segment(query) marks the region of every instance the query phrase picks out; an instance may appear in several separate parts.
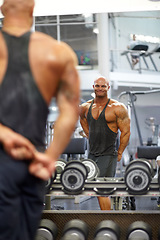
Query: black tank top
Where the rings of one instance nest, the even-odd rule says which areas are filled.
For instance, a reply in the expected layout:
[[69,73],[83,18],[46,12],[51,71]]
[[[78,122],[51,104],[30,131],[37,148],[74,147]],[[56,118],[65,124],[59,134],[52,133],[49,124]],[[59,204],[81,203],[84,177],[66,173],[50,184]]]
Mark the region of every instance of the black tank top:
[[30,39],[31,34],[32,33],[28,32],[19,37],[13,36],[3,31],[2,32],[3,36],[5,40],[8,50],[8,64],[6,72],[1,84],[0,85],[0,123],[8,127],[21,134],[27,138],[36,146],[44,146],[45,134],[46,123],[48,112],[48,107],[46,103],[38,89],[33,77],[30,67],[29,61],[28,50]]
[[89,149],[90,153],[96,156],[111,155],[117,155],[117,153],[115,145],[116,141],[117,133],[114,132],[108,127],[107,122],[105,118],[105,111],[110,99],[109,99],[103,110],[100,114],[97,120],[94,119],[92,115],[92,107],[94,100],[92,102],[87,115],[87,119],[89,126]]

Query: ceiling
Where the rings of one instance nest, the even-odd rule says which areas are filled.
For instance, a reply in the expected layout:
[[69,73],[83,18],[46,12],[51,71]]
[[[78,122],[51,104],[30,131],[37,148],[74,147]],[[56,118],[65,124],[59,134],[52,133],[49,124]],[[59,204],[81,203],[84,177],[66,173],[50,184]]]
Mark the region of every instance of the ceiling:
[[[34,15],[37,16],[61,15],[73,14],[90,13],[94,13],[115,12],[136,11],[149,11],[160,10],[160,1],[156,0],[110,0],[112,1],[106,0],[97,0],[99,1],[87,0],[76,1],[74,0],[60,0],[56,1],[50,0],[35,0],[35,8]],[[0,6],[3,2],[3,0],[0,0]]]

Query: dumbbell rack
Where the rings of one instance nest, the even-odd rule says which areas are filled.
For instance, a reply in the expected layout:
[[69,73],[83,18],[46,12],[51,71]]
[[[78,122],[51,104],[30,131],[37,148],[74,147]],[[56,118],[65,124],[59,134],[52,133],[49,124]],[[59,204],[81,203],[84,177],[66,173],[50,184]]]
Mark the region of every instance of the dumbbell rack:
[[[128,196],[139,195],[143,195],[143,193],[138,193],[136,192],[132,194],[129,193],[124,180],[123,178],[98,178],[94,181],[86,181],[82,190],[76,194],[77,193],[68,193],[71,195],[79,195],[97,196],[101,195],[110,196]],[[145,196],[160,196],[160,187],[157,178],[153,178],[148,189],[147,190],[145,194]],[[48,196],[55,195],[55,196],[62,195],[66,195],[65,191],[60,181],[59,180],[55,180],[52,185],[51,188],[50,193],[46,195]],[[100,194],[97,192],[99,188],[100,190],[101,188]],[[104,192],[103,194],[103,190],[104,188]]]
[[113,209],[113,207],[116,203],[118,198],[118,209],[116,208],[115,210],[121,210],[122,208],[122,198],[132,196],[159,197],[160,195],[160,187],[157,178],[153,178],[151,182],[150,183],[149,188],[144,192],[132,192],[132,193],[128,190],[124,180],[123,178],[97,178],[96,180],[92,181],[90,181],[86,180],[82,189],[78,192],[69,192],[71,193],[66,192],[61,183],[60,180],[54,180],[50,189],[50,191],[46,196],[46,209],[50,210],[50,197],[53,196],[60,196],[71,195],[76,196],[74,195],[93,196],[110,196],[111,198],[111,209]]
[[46,218],[52,220],[57,226],[59,230],[58,235],[56,240],[61,240],[62,234],[63,229],[65,224],[69,221],[73,219],[79,219],[85,222],[89,227],[89,235],[87,239],[88,240],[93,240],[96,227],[100,222],[104,220],[108,220],[108,219],[113,221],[119,225],[121,230],[121,236],[119,240],[124,240],[126,239],[126,235],[129,225],[135,221],[143,221],[147,223],[151,226],[152,230],[152,240],[158,240],[158,234],[160,218],[160,212],[158,211],[151,212],[151,211],[108,211],[94,210],[90,211],[86,210],[78,210],[80,211],[74,210],[61,210],[55,211],[44,210],[43,213],[42,218]]
[[[125,183],[124,178],[98,178],[91,181],[86,180],[84,184],[83,188],[79,193],[75,194],[70,193],[69,195],[74,197],[77,196],[111,196],[111,211],[103,211],[99,210],[93,211],[81,210],[77,211],[69,210],[63,210],[55,211],[51,210],[51,196],[68,196],[63,187],[59,179],[55,179],[52,184],[50,190],[49,194],[46,195],[46,205],[42,217],[50,219],[62,230],[64,226],[69,220],[74,219],[80,219],[86,222],[90,229],[88,240],[93,240],[93,235],[96,227],[99,222],[103,220],[109,219],[114,221],[120,225],[121,231],[121,235],[120,240],[125,240],[126,236],[127,229],[130,224],[135,221],[142,220],[146,222],[151,226],[153,235],[151,240],[156,240],[157,238],[159,228],[160,216],[160,211],[126,211],[122,210],[122,199],[126,197],[135,196],[152,197],[156,197],[160,196],[160,188],[157,177],[152,179],[148,188],[145,193],[141,193],[137,194],[136,192],[132,194],[129,192]],[[105,191],[108,193],[104,194],[98,194],[97,190],[100,190],[101,193]],[[60,230],[57,240],[61,240],[61,232]],[[112,211],[114,205],[118,206],[116,211]]]

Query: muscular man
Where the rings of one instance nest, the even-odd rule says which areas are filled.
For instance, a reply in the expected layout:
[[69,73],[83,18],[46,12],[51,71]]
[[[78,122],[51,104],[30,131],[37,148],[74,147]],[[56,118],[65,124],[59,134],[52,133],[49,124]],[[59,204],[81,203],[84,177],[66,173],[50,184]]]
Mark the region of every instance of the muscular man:
[[[122,154],[127,145],[129,141],[130,133],[130,121],[126,107],[121,103],[113,99],[109,99],[107,93],[110,87],[108,80],[103,77],[99,77],[99,78],[95,80],[93,87],[95,94],[94,100],[90,100],[80,106],[80,121],[85,133],[89,139],[89,153],[88,157],[96,162],[100,170],[100,177],[114,177],[116,172],[117,159],[119,162],[122,158]],[[110,202],[109,198],[103,197],[98,197],[99,202],[101,210],[110,210]],[[119,148],[117,153],[115,145],[118,129],[121,131]]]
[[[33,240],[37,229],[43,208],[44,190],[45,180],[50,177],[55,168],[55,162],[66,147],[69,141],[79,116],[79,77],[76,69],[77,59],[74,53],[66,43],[59,43],[51,37],[39,32],[30,32],[33,20],[32,14],[34,7],[34,0],[4,0],[1,10],[4,16],[3,27],[0,33],[0,167],[0,240]],[[59,115],[54,128],[54,140],[43,154],[35,150],[44,147],[45,129],[48,112],[48,107],[51,101],[52,97],[56,97],[59,110]],[[14,159],[21,159],[21,162]]]

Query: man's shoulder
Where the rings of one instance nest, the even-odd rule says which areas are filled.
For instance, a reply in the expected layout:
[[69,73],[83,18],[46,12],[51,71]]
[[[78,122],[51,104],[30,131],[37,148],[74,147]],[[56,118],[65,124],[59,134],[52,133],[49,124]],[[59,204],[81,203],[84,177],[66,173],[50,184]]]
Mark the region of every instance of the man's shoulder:
[[127,110],[126,106],[121,102],[118,101],[114,99],[110,99],[110,104],[109,102],[110,107],[111,107],[116,110]]
[[56,57],[57,61],[59,59],[62,63],[66,63],[68,60],[72,59],[76,66],[77,64],[77,59],[76,55],[69,45],[67,43],[60,41],[58,41],[55,39],[53,37],[41,32],[36,31],[32,33],[32,39],[31,37],[32,42],[34,42],[38,44],[43,45],[43,49],[44,47],[47,51],[48,49],[52,51],[53,51],[53,53]]
[[123,103],[118,101],[114,99],[110,99],[110,100],[109,104],[115,106],[124,106],[124,104]]
[[81,104],[80,107],[80,115],[81,117],[85,115],[88,111],[91,104],[93,100],[92,98],[91,100],[89,100],[86,102]]
[[93,100],[92,98],[91,100],[89,100],[86,102],[81,104],[80,107],[84,108],[88,108],[91,104]]
[[35,40],[43,42],[41,41],[47,41],[49,43],[54,44],[58,44],[58,41],[49,35],[38,31],[36,31],[32,33],[32,40],[33,40],[37,41]]
[[56,45],[57,47],[64,48],[70,48],[69,45],[62,41],[58,41],[51,36],[47,34],[37,31],[36,31],[32,33],[32,40],[35,40],[43,42],[44,41],[45,43],[45,41],[49,44]]

